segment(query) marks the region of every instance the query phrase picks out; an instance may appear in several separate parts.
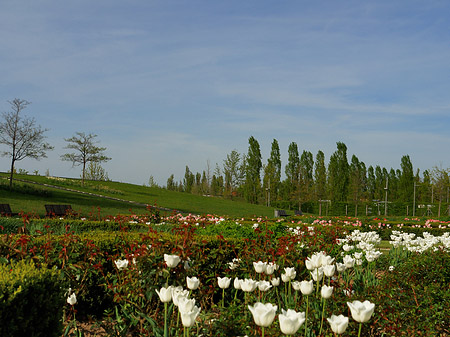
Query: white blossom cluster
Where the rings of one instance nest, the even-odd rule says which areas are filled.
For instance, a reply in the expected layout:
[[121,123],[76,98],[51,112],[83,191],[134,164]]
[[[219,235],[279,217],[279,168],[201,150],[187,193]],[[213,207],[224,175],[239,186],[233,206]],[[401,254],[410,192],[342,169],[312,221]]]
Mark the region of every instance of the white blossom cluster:
[[[344,265],[346,260],[350,265],[349,261],[354,260],[354,264],[361,265],[363,261],[363,255],[367,261],[371,262],[377,259],[377,258],[383,254],[379,250],[375,248],[375,245],[379,244],[381,241],[379,234],[373,231],[369,232],[362,232],[359,230],[354,230],[348,235],[343,239],[337,239],[338,244],[342,246],[344,259]],[[354,250],[353,254],[345,254],[344,252],[349,252]]]
[[448,231],[441,236],[435,236],[427,232],[423,232],[423,237],[418,237],[413,233],[407,233],[399,231],[393,231],[390,237],[391,241],[388,242],[393,245],[394,248],[403,247],[403,249],[414,252],[422,253],[430,249],[436,250],[441,249],[447,252],[450,252],[450,234]]

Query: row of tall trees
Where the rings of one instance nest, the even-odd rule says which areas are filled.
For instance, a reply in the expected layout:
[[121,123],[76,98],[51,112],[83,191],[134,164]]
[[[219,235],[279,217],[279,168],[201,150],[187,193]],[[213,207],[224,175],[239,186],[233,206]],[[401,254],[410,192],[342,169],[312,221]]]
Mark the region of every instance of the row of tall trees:
[[205,172],[193,174],[187,165],[184,180],[176,183],[172,174],[169,178],[166,187],[171,190],[185,191],[191,193],[208,194],[232,198],[240,198],[252,203],[262,203],[275,206],[283,202],[288,203],[289,207],[301,210],[303,204],[310,202],[348,202],[356,205],[371,201],[385,201],[387,191],[391,202],[420,203],[449,202],[449,170],[435,167],[431,170],[415,171],[408,155],[401,156],[400,169],[387,169],[378,165],[368,167],[354,153],[348,161],[347,147],[343,142],[337,142],[337,148],[326,163],[324,152],[319,150],[315,156],[306,149],[300,153],[297,143],[291,142],[288,147],[288,158],[284,170],[284,179],[282,179],[282,165],[279,145],[276,139],[272,140],[270,156],[264,164],[258,142],[252,135],[249,139],[247,153],[241,154],[233,149],[225,158],[221,166],[217,164],[213,173],[209,165]]

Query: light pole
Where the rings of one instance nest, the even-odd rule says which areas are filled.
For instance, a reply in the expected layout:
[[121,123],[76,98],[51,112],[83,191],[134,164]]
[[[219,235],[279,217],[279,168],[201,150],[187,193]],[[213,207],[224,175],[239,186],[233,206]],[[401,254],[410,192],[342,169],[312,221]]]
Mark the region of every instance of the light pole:
[[385,214],[383,215],[387,216],[387,204],[388,188],[388,176],[386,179],[386,187],[384,188],[385,190]]
[[413,218],[415,215],[415,202],[416,190],[416,186],[421,185],[416,183],[417,182],[414,182],[414,186],[413,201]]

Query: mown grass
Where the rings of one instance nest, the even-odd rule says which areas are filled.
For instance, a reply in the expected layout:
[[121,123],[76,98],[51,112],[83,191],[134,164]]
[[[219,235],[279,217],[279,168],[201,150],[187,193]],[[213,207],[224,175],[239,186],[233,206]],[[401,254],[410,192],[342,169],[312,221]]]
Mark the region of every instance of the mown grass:
[[[217,197],[202,196],[165,190],[166,189],[109,181],[89,181],[82,187],[80,179],[52,179],[44,176],[28,175],[15,175],[15,178],[32,182],[57,186],[70,189],[109,197],[122,199],[127,201],[119,201],[106,199],[93,195],[82,194],[29,183],[15,182],[16,191],[10,191],[4,188],[0,189],[0,203],[9,203],[14,212],[28,212],[45,215],[44,205],[48,203],[63,204],[71,204],[73,209],[86,216],[91,213],[97,214],[100,210],[100,215],[128,214],[132,212],[140,214],[147,212],[146,207],[129,203],[133,202],[171,209],[162,213],[170,214],[172,209],[182,213],[203,214],[214,214],[223,216],[238,217],[261,216],[273,217],[274,209],[261,205],[254,205],[243,202],[229,200]],[[7,179],[1,179],[3,185],[7,185]],[[1,173],[0,177],[7,177],[6,173]]]

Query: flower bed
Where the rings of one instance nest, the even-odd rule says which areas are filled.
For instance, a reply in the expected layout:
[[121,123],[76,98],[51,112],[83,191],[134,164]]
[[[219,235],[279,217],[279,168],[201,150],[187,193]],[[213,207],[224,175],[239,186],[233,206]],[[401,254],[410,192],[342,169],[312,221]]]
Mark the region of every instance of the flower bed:
[[[69,290],[64,311],[65,335],[74,335],[86,326],[85,321],[96,321],[108,335],[173,336],[185,333],[194,336],[278,336],[295,331],[298,336],[328,336],[334,333],[353,336],[447,335],[450,322],[450,266],[448,229],[438,228],[443,235],[422,234],[413,237],[402,232],[393,232],[391,240],[394,247],[388,254],[382,254],[377,247],[384,235],[378,233],[387,229],[370,230],[370,226],[357,219],[315,219],[271,221],[264,219],[225,219],[213,216],[196,217],[176,215],[154,224],[138,217],[110,219],[111,228],[76,234],[68,225],[64,233],[56,235],[47,227],[35,235],[21,234],[2,234],[0,251],[3,264],[16,260],[33,260],[36,264],[59,268],[64,274],[61,286]],[[135,231],[137,225],[147,225],[146,232]],[[410,311],[419,319],[411,319]]]

